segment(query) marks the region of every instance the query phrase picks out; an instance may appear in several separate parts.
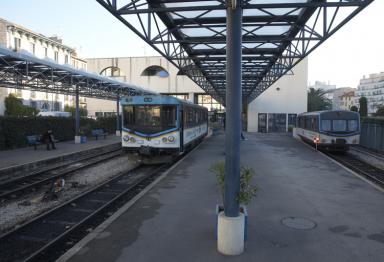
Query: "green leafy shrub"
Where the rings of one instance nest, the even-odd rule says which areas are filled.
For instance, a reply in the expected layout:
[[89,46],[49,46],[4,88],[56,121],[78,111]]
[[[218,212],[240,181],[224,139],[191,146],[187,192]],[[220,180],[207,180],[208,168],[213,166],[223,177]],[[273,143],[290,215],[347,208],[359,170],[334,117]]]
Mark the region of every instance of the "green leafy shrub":
[[[243,204],[248,205],[252,200],[256,195],[258,188],[250,183],[255,174],[254,170],[249,167],[241,167],[240,174],[240,190],[236,200],[237,200],[239,204]],[[210,167],[209,171],[216,174],[217,181],[220,191],[222,195],[222,199],[224,199],[225,171],[225,161],[218,161]]]

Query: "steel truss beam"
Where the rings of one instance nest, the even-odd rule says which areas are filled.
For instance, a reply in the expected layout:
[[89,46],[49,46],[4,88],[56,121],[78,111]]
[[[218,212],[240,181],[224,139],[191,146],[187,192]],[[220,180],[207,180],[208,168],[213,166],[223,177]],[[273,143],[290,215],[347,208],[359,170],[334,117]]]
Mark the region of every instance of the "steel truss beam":
[[[291,72],[292,68],[374,0],[317,0],[280,2],[253,4],[246,0],[239,0],[243,13],[242,51],[243,101],[249,103],[285,74]],[[225,94],[221,91],[225,87],[226,49],[226,19],[225,12],[228,2],[224,0],[211,0],[205,1],[195,0],[95,0],[172,63],[184,74],[188,76],[215,99],[225,104]]]
[[0,87],[14,88],[19,89],[26,89],[30,90],[71,95],[76,95],[76,88],[78,88],[80,96],[111,100],[115,100],[119,97],[124,96],[132,96],[146,94],[158,94],[153,92],[145,90],[137,86],[131,85],[93,74],[88,73],[84,71],[75,69],[40,59],[30,55],[17,53],[5,48],[0,47]]

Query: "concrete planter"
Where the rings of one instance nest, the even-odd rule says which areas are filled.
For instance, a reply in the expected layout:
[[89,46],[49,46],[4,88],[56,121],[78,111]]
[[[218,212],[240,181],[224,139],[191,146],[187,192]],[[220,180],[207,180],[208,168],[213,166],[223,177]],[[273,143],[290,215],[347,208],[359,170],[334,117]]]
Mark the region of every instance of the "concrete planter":
[[[244,224],[244,241],[248,240],[247,239],[247,232],[248,218],[248,214],[246,206],[242,205],[240,207],[240,211],[243,215],[244,214],[245,219]],[[224,207],[221,205],[216,205],[216,209],[215,230],[215,240],[217,240],[218,236],[218,221],[220,212],[222,212],[224,211]]]

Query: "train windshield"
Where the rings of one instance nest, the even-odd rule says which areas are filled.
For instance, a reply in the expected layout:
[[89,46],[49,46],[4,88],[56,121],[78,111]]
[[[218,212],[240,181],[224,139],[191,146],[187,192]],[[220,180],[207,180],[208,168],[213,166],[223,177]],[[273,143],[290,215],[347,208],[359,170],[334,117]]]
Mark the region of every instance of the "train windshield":
[[130,105],[123,107],[123,121],[124,127],[129,129],[135,131],[146,134],[152,134],[161,132],[176,127],[176,105]]

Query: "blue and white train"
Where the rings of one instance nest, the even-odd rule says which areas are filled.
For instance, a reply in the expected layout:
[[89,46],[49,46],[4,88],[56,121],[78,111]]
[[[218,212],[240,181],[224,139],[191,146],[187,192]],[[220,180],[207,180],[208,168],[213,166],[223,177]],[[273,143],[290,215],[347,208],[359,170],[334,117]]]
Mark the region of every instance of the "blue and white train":
[[148,159],[155,158],[169,160],[169,156],[173,157],[182,153],[199,143],[208,134],[208,113],[206,108],[192,103],[168,96],[135,96],[123,98],[120,102],[122,107],[122,146],[125,151],[136,153]]
[[298,115],[297,122],[297,126],[295,130],[296,135],[300,137],[304,140],[312,144],[317,145],[318,148],[322,148],[331,151],[347,151],[350,145],[359,144],[360,132],[360,118],[359,113],[350,111],[340,110],[331,110],[327,111],[309,112]]

